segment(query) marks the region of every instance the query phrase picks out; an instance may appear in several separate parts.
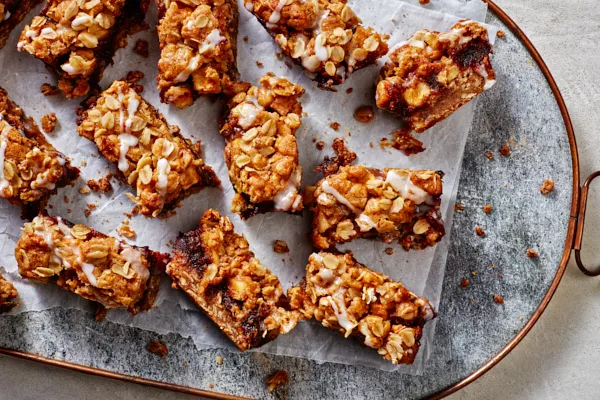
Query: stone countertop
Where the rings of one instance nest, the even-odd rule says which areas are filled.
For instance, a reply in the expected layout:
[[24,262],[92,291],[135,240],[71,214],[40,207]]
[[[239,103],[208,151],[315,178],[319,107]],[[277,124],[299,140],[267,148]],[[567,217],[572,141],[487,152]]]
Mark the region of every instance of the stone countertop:
[[[600,303],[595,302],[599,283],[598,279],[586,277],[578,271],[572,259],[552,301],[544,314],[530,333],[503,361],[484,376],[451,398],[466,399],[522,398],[525,392],[530,399],[561,398],[596,398],[600,390],[598,355],[600,348],[595,336],[600,327]],[[595,89],[600,88],[600,74],[596,67],[600,62],[600,4],[595,0],[496,0],[497,4],[504,9],[527,34],[539,51],[556,79],[570,112],[578,142],[582,179],[600,168],[600,141],[596,127],[600,125],[600,98]],[[105,379],[0,356],[0,399],[38,399],[41,392],[48,399],[74,398],[89,399],[183,399],[187,396]],[[588,213],[586,236],[589,246],[582,257],[590,264],[600,260],[600,250],[591,249],[590,239],[598,236],[600,224],[600,211],[595,211],[592,206]],[[600,201],[599,190],[592,190],[591,204]]]

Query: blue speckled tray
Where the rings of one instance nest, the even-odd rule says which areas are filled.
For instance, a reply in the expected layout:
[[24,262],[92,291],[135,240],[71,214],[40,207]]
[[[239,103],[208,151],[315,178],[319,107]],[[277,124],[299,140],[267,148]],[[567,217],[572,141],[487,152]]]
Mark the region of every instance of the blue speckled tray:
[[[287,398],[337,398],[342,399],[419,398],[438,395],[448,388],[456,389],[474,379],[486,364],[499,358],[497,354],[508,344],[515,343],[538,317],[540,304],[545,305],[547,291],[552,292],[564,269],[567,238],[571,235],[570,214],[577,161],[573,159],[566,124],[554,94],[543,72],[523,43],[493,11],[488,11],[487,22],[502,28],[507,36],[496,41],[494,65],[500,78],[495,88],[480,97],[465,154],[458,198],[466,210],[456,213],[451,238],[452,242],[444,282],[434,348],[423,376],[408,376],[361,367],[333,364],[318,365],[308,360],[259,354],[231,354],[223,350],[197,350],[192,341],[173,334],[164,336],[107,322],[95,323],[92,316],[80,311],[59,309],[0,317],[0,353],[10,349],[103,370],[172,384],[248,397],[268,398],[263,379],[277,368],[289,371],[291,383],[287,388]],[[169,356],[161,359],[143,349],[152,340],[161,340],[169,347]],[[549,196],[540,195],[539,188],[544,179],[554,179],[556,190]],[[512,155],[505,159],[497,151],[505,143],[511,143]],[[540,257],[532,261],[525,254],[528,248],[538,249]],[[488,203],[494,204],[494,213],[485,216],[481,208]],[[483,239],[474,234],[476,224],[482,226],[487,234]],[[496,152],[495,160],[489,160],[482,154],[487,151]],[[493,295],[503,295],[504,305],[493,302]],[[223,365],[217,365],[214,358],[218,355],[224,356]],[[461,288],[462,279],[470,279],[469,287]]]

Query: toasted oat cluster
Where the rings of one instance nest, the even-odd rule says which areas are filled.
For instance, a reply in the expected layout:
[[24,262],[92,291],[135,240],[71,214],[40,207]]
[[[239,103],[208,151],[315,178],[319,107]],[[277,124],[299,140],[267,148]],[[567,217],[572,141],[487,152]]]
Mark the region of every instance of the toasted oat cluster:
[[161,52],[159,63],[158,87],[161,91],[162,102],[173,104],[181,108],[190,106],[198,95],[225,93],[231,95],[247,90],[250,85],[246,83],[240,83],[237,62],[238,6],[236,0],[206,0],[202,1],[178,0],[158,0],[160,19],[158,29]]
[[20,275],[24,278],[46,283],[53,282],[63,289],[77,294],[83,298],[101,303],[105,308],[124,308],[134,314],[152,307],[159,287],[160,279],[168,259],[167,255],[150,251],[149,249],[132,246],[80,224],[74,225],[59,217],[50,217],[40,214],[31,222],[25,224],[15,250]]
[[378,237],[386,243],[391,243],[396,240],[407,250],[412,249],[420,250],[438,243],[445,234],[444,225],[439,212],[442,190],[442,178],[441,173],[426,170],[420,171],[387,168],[383,170],[370,169],[363,166],[342,166],[336,174],[330,175],[320,181],[312,194],[311,208],[313,212],[312,239],[315,246],[320,249],[328,249],[339,243],[345,243],[361,237]]
[[372,64],[387,53],[388,47],[384,36],[376,32],[372,28],[363,26],[360,20],[344,0],[245,0],[245,8],[254,14],[281,47],[284,53],[305,69],[310,77],[319,83],[320,87],[326,88],[342,83],[352,72]]
[[58,75],[58,87],[68,99],[87,95],[92,88],[96,88],[106,66],[112,62],[112,57],[117,49],[126,46],[126,36],[140,29],[150,0],[50,0],[41,15],[34,17],[31,23],[24,28],[18,43],[18,51],[25,51],[44,62],[48,68]]
[[15,287],[0,274],[0,313],[7,312],[14,308],[18,304],[16,300],[18,296],[18,293]]
[[24,18],[27,13],[43,0],[0,0],[0,49],[5,45],[11,32]]
[[406,42],[389,54],[390,60],[382,67],[380,80],[377,85],[376,98],[378,107],[389,111],[401,117],[415,132],[422,132],[444,119],[459,108],[495,84],[495,74],[490,61],[491,46],[486,28],[474,21],[464,20],[454,25],[449,32],[442,33],[423,30],[417,32]]
[[281,285],[277,277],[266,268],[254,256],[245,237],[235,233],[233,223],[226,217],[222,217],[217,211],[208,210],[201,219],[199,229],[180,235],[175,245],[173,258],[167,267],[167,272],[174,281],[173,287],[182,289],[219,327],[239,349],[243,351],[260,346],[274,339],[280,334],[289,333],[296,325],[300,314],[296,311],[290,311]]
[[95,142],[100,152],[107,160],[116,164],[121,178],[138,191],[136,196],[129,197],[139,206],[141,214],[155,217],[176,207],[183,198],[208,186],[218,186],[220,182],[212,169],[205,165],[201,157],[200,143],[193,143],[182,136],[177,126],[169,125],[163,116],[137,93],[128,82],[121,80],[115,82],[105,91],[92,101],[90,108],[84,111],[78,127],[79,134]]
[[302,106],[298,98],[305,92],[301,86],[290,83],[287,79],[266,75],[259,80],[260,87],[252,86],[247,93],[241,92],[230,101],[230,110],[221,129],[221,133],[226,139],[227,143],[224,154],[229,171],[229,176],[236,192],[231,210],[239,214],[245,219],[257,214],[272,211],[280,211],[294,213],[300,212],[303,207],[302,195],[298,191],[301,183],[302,171],[299,160],[296,132],[301,125]]
[[379,354],[394,364],[412,364],[419,349],[423,326],[437,315],[429,301],[412,293],[399,282],[392,281],[389,277],[373,271],[357,262],[350,254],[335,254],[324,252],[311,254],[306,270],[305,282],[299,287],[294,287],[288,290],[288,297],[292,308],[301,312],[304,318],[314,318],[327,328],[337,330],[347,338],[351,336],[357,337],[364,345],[377,350]]
[[36,213],[44,204],[51,195],[56,193],[56,189],[70,183],[78,176],[79,172],[76,168],[71,167],[69,159],[55,149],[46,139],[33,120],[25,115],[22,109],[9,99],[6,91],[0,87],[0,197],[6,198],[9,202],[30,208]]

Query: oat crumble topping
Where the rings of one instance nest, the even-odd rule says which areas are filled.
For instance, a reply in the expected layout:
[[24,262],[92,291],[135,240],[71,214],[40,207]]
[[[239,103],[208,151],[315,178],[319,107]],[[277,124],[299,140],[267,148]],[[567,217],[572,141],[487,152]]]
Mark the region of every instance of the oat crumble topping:
[[8,312],[18,304],[16,300],[18,296],[18,292],[11,282],[7,280],[0,274],[0,314],[4,312]]

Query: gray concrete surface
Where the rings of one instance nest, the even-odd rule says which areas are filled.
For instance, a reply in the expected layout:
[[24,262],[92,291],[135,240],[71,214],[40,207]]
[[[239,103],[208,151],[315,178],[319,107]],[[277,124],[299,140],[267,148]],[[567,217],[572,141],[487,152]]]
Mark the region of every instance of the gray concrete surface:
[[[580,275],[572,261],[564,278],[548,309],[528,337],[500,364],[482,378],[452,398],[459,399],[534,398],[597,398],[600,394],[600,383],[596,378],[600,370],[599,346],[596,342],[596,333],[600,327],[600,305],[596,303],[599,280]],[[530,0],[526,2],[515,0],[498,0],[499,3],[527,33],[542,55],[553,73],[562,91],[572,116],[579,144],[582,173],[584,177],[600,167],[598,130],[600,98],[595,91],[600,85],[600,74],[596,67],[600,59],[600,8],[596,1]],[[37,399],[42,392],[46,398],[119,399],[171,399],[186,397],[143,387],[116,382],[21,361],[0,357],[0,399]],[[584,257],[589,262],[600,259],[600,252],[593,250],[593,238],[598,236],[600,213],[590,210],[586,237],[590,246]],[[600,197],[594,195],[590,201],[598,203]]]

